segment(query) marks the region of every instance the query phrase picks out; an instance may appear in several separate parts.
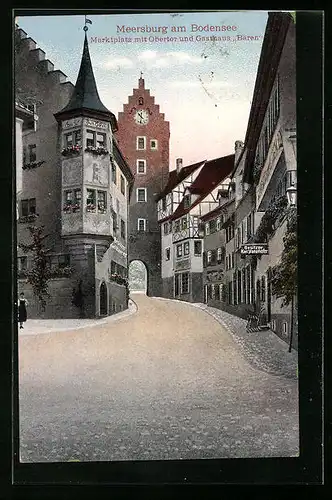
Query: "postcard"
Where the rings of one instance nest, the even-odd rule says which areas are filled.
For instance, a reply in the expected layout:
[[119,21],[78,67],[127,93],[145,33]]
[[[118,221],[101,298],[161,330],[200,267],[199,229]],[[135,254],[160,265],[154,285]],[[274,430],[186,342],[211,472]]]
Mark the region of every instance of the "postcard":
[[296,13],[283,11],[241,11],[101,13],[91,10],[87,13],[20,15],[15,18],[15,86],[17,250],[17,328],[19,356],[19,459],[20,463],[156,461],[299,457],[297,202],[296,33]]

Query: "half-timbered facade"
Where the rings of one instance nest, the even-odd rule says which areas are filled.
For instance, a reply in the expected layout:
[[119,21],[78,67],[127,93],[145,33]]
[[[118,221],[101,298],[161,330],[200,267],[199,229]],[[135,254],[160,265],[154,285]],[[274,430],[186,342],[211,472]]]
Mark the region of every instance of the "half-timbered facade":
[[201,217],[219,205],[218,194],[221,190],[220,185],[227,177],[233,168],[234,160],[234,154],[208,161],[205,160],[196,164],[181,168],[181,162],[177,161],[177,170],[170,173],[169,185],[159,197],[158,204],[158,219],[162,227],[162,264],[163,296],[194,302],[203,302],[203,283],[202,279],[203,265],[203,243],[204,231],[200,221]]

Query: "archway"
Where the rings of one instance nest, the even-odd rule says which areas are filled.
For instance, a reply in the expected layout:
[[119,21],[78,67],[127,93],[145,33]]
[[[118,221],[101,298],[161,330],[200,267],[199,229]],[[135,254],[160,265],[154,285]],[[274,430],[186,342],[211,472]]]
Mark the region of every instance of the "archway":
[[100,288],[100,315],[103,316],[107,315],[108,311],[107,304],[108,299],[107,296],[107,287],[105,282],[102,282]]
[[130,262],[129,267],[128,277],[129,285],[130,292],[142,293],[146,294],[147,292],[148,278],[148,274],[146,266],[142,261],[138,260],[134,260]]

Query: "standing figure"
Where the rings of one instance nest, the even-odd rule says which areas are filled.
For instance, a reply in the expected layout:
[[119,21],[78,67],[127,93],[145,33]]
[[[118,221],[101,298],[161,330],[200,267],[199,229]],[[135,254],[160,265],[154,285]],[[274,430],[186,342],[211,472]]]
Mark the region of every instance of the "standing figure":
[[18,317],[20,325],[20,329],[23,328],[23,323],[26,322],[27,318],[27,311],[26,307],[28,304],[27,298],[26,300],[23,293],[24,292],[20,293],[18,308]]

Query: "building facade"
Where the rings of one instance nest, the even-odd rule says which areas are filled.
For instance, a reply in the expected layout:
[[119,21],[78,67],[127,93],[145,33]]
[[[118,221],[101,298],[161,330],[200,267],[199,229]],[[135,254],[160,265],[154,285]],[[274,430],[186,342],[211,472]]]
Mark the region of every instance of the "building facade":
[[[220,274],[224,268],[223,280],[216,282],[216,286],[211,286],[207,278],[204,283],[206,288],[205,302],[244,318],[254,313],[259,316],[260,327],[268,327],[287,342],[292,338],[292,346],[297,347],[296,297],[294,297],[295,308],[283,305],[283,299],[276,296],[272,287],[274,269],[280,263],[288,219],[294,209],[288,205],[287,191],[296,189],[296,99],[295,76],[295,24],[287,13],[270,13],[263,43],[247,130],[244,143],[236,142],[235,162],[229,186],[228,201],[225,205],[226,213],[220,236],[215,236],[205,233],[204,248],[211,254],[205,255],[207,268],[212,263]],[[222,211],[218,209],[204,216],[202,221],[215,227]],[[213,261],[213,256],[222,255],[222,242],[225,243],[224,262]]]
[[147,295],[161,295],[161,263],[160,259],[161,247],[160,229],[158,224],[156,204],[156,195],[164,189],[167,181],[169,170],[169,149],[170,129],[169,122],[165,120],[165,114],[160,112],[159,105],[155,103],[155,98],[150,95],[150,90],[145,87],[145,82],[141,75],[138,82],[138,88],[133,89],[133,93],[128,99],[128,103],[124,104],[123,111],[118,114],[118,121],[119,129],[116,134],[117,140],[127,162],[131,167],[135,180],[130,206],[129,231],[130,235],[129,244],[129,261],[140,260],[145,264],[147,271]]
[[163,296],[193,302],[203,302],[203,244],[204,230],[200,224],[200,220],[202,216],[218,206],[220,194],[223,190],[221,185],[227,178],[233,167],[234,161],[234,155],[227,156],[182,167],[182,159],[177,159],[177,169],[170,173],[168,184],[165,189],[158,197],[158,218],[162,228],[162,266]]
[[[19,291],[23,289],[30,303],[29,317],[95,317],[111,314],[127,307],[127,293],[125,282],[128,264],[127,250],[128,238],[128,203],[134,179],[114,139],[117,123],[115,116],[101,103],[94,78],[86,35],[76,86],[66,81],[66,77],[61,71],[55,70],[52,63],[45,58],[45,54],[23,30],[17,29],[15,62],[17,90],[20,94],[34,97],[39,118],[35,131],[23,138],[24,157],[23,186],[19,200],[18,243],[27,244],[31,242],[29,226],[43,227],[46,235],[47,257],[51,278],[48,285],[50,294],[45,311],[42,311],[32,292],[31,286],[24,277],[31,269],[33,257],[18,249]],[[30,168],[32,164],[37,164],[38,168]]]

